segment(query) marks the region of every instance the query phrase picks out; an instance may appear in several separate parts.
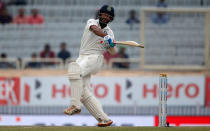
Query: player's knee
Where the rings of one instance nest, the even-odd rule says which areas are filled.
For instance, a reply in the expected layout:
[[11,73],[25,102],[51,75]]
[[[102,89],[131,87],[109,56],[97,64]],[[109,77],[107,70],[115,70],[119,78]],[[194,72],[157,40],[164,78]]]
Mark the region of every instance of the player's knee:
[[82,96],[80,100],[80,102],[84,103],[83,104],[87,102],[88,100],[89,102],[89,98],[90,100],[92,96]]
[[86,88],[84,88],[84,90],[82,94],[81,102],[84,103],[86,102],[84,101],[86,101],[93,96],[91,92]]
[[79,66],[80,65],[75,62],[73,62],[69,64],[68,71],[68,75],[69,79],[81,79],[82,77],[81,67]]

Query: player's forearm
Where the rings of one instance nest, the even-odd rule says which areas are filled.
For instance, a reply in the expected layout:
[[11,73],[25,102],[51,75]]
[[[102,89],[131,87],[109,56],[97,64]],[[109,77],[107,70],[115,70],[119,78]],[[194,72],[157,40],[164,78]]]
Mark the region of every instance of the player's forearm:
[[91,27],[90,25],[90,30],[95,34],[98,36],[103,37],[107,35],[107,34],[103,32],[100,28],[94,25],[92,25]]

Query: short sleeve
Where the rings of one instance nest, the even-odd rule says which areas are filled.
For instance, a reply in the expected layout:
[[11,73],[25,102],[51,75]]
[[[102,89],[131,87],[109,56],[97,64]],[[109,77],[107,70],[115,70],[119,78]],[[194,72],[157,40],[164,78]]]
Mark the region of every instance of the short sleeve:
[[87,22],[86,28],[88,28],[89,30],[90,26],[94,25],[98,25],[97,21],[93,19],[89,19]]

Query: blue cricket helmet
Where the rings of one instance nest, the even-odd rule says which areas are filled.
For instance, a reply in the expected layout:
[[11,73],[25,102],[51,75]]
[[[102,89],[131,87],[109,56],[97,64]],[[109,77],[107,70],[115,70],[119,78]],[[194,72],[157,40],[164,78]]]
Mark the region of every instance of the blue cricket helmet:
[[111,21],[113,21],[115,15],[114,12],[114,8],[111,6],[108,5],[104,5],[100,8],[99,13],[99,17],[101,13],[105,13],[111,16]]

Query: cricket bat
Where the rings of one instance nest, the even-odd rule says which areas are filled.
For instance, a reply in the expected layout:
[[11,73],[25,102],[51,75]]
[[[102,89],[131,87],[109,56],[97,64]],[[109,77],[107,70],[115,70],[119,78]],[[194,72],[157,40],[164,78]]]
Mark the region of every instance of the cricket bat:
[[144,48],[144,45],[142,44],[140,44],[134,41],[114,41],[115,44],[125,45],[138,47],[143,48]]

